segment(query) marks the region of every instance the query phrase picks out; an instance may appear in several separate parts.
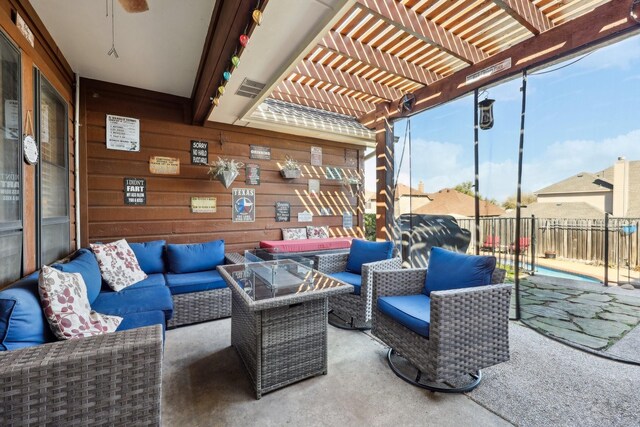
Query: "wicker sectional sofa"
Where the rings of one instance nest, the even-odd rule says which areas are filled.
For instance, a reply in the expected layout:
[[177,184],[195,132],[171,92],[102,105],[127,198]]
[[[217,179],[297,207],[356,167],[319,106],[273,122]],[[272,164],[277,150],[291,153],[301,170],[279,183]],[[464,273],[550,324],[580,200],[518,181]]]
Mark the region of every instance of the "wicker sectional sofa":
[[52,265],[59,270],[81,274],[87,286],[87,293],[93,309],[101,313],[120,316],[124,319],[115,333],[67,341],[57,341],[50,329],[41,307],[38,292],[38,271],[0,291],[0,425],[160,425],[161,375],[163,336],[166,328],[231,316],[230,290],[212,265],[235,261],[234,256],[225,256],[223,241],[191,245],[165,245],[164,240],[130,245],[148,278],[117,293],[103,285],[98,265],[92,252],[81,248],[65,263]]

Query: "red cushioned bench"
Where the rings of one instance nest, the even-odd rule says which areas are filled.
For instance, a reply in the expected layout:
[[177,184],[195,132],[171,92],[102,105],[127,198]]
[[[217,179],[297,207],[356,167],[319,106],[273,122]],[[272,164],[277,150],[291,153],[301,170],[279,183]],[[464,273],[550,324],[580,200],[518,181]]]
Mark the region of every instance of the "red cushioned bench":
[[334,238],[316,239],[282,240],[274,241],[260,241],[260,248],[268,250],[271,252],[286,253],[311,252],[323,251],[348,250],[351,245],[352,237],[332,237]]

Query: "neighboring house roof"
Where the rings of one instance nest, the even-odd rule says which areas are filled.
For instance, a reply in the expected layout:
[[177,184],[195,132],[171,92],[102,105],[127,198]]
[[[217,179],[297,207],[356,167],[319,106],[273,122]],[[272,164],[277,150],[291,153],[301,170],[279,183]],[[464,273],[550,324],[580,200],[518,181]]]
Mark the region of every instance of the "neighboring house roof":
[[[453,189],[443,189],[436,193],[430,193],[429,196],[433,201],[415,210],[415,213],[422,214],[444,214],[458,216],[475,217],[475,197],[459,192]],[[480,200],[480,216],[499,216],[505,213],[502,208],[488,201]]]
[[395,195],[395,200],[397,200],[401,197],[404,197],[410,195],[414,197],[429,197],[429,194],[419,190],[420,189],[412,188],[406,185],[398,183],[396,188]]
[[[521,209],[521,217],[530,217],[534,215],[538,218],[561,218],[584,219],[600,219],[604,217],[605,212],[585,202],[550,203],[541,203],[535,202]],[[512,218],[516,216],[515,209],[506,213],[503,217],[507,217]]]
[[557,193],[597,192],[604,192],[611,191],[613,188],[612,179],[613,175],[611,172],[611,181],[605,179],[601,172],[597,174],[586,172],[582,172],[578,174],[548,186],[535,192],[536,195],[541,195]]

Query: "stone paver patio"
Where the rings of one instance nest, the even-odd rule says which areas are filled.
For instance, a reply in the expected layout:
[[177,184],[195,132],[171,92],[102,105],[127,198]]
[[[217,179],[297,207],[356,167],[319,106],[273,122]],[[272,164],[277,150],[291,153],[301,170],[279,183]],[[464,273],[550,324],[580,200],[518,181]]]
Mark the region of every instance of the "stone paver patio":
[[[640,323],[640,291],[626,291],[622,289],[601,286],[578,281],[539,276],[533,276],[521,280],[520,290],[521,306],[521,318],[524,323],[534,329],[571,344],[610,356],[609,349],[622,340]],[[614,356],[640,362],[640,356],[631,351],[621,355],[618,351]]]

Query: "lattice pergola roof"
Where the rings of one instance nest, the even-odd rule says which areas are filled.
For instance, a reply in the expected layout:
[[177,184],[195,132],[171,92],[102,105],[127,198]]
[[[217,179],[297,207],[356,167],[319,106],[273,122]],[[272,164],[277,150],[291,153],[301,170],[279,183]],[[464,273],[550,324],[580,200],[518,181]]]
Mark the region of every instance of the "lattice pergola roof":
[[353,6],[309,52],[290,74],[272,91],[271,98],[360,118],[376,109],[378,104],[396,101],[406,93],[412,93],[446,78],[459,71],[490,58],[511,47],[592,11],[597,7],[609,2],[608,0],[357,0]]

